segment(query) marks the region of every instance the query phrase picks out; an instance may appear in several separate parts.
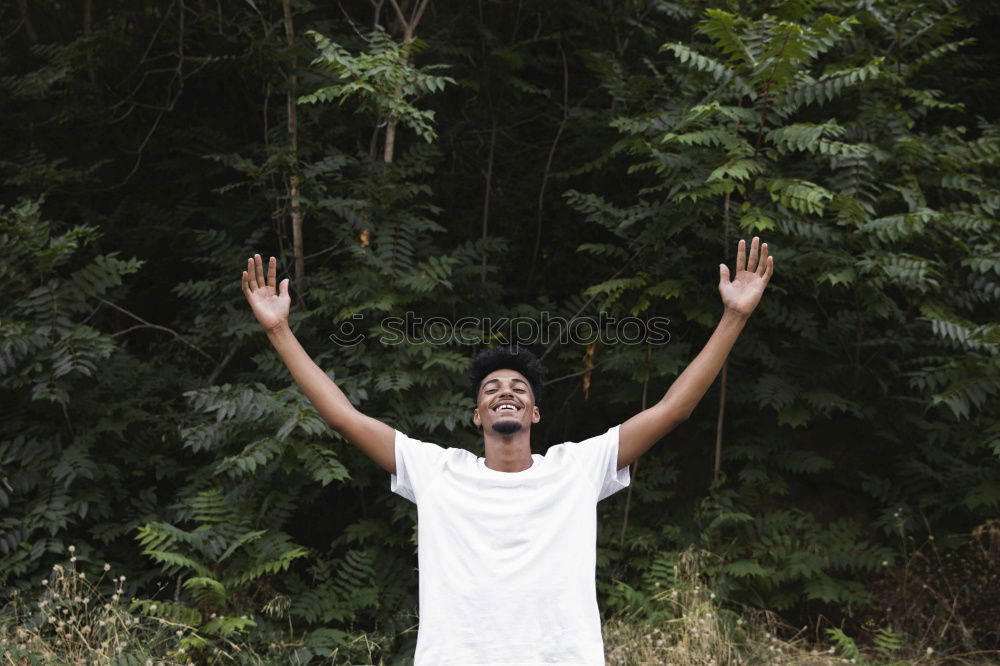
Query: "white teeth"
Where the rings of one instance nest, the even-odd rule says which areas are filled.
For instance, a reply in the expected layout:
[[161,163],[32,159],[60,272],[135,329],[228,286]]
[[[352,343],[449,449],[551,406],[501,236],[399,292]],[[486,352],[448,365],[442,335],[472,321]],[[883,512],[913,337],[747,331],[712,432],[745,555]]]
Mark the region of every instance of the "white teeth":
[[493,411],[497,412],[505,410],[512,411],[516,411],[517,409],[514,405],[506,404],[500,406],[494,409],[496,410]]

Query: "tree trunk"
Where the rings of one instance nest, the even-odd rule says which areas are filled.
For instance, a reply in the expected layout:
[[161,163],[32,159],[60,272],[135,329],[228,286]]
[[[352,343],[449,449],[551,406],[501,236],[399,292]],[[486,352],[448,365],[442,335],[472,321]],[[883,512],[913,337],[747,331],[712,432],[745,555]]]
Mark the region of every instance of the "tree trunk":
[[[84,6],[83,27],[83,33],[88,38],[92,33],[93,11],[93,0],[85,0]],[[92,49],[88,49],[87,62],[88,76],[92,85],[96,87],[97,83],[96,71],[93,60]]]
[[[485,176],[485,190],[483,206],[482,223],[482,240],[485,244],[488,234],[488,224],[492,184],[492,178],[494,161],[497,127],[496,119],[494,117],[490,134],[490,141],[487,168]],[[481,283],[485,284],[486,278],[487,255],[484,248],[481,261]]]
[[568,121],[568,62],[561,42],[558,44],[563,66],[563,115],[550,148],[543,173],[542,181],[538,198],[536,216],[536,234],[531,256],[531,261],[528,273],[527,284],[532,283],[536,268],[541,244],[543,219],[544,215],[543,210],[546,190],[554,155],[563,132]]
[[728,360],[722,367],[716,429],[715,453],[713,469],[713,482],[718,480],[720,474],[724,426],[724,416],[726,396]]
[[[408,1],[404,0],[402,8],[397,0],[389,0],[398,21],[403,30],[403,58],[399,63],[405,67],[409,60],[409,47],[414,37],[416,28],[420,21],[424,12],[429,4],[429,0],[417,0],[409,17],[405,17],[405,12],[408,7]],[[394,113],[387,120],[385,143],[383,157],[384,163],[391,163],[394,158],[395,141],[398,118]],[[399,84],[393,94],[399,96],[402,92],[402,84]]]
[[[293,54],[290,72],[287,77],[288,90],[287,95],[287,116],[291,170],[289,187],[293,240],[293,249],[296,290],[301,304],[304,293],[304,277],[303,214],[300,203],[300,177],[298,172],[296,96],[297,78],[294,72],[297,67],[297,57]],[[295,36],[291,0],[283,0],[283,6],[286,38],[290,49],[294,48]]]
[[[624,547],[625,538],[631,501],[632,489],[634,487],[637,474],[639,457],[632,463],[630,473],[631,481],[628,487],[625,504],[619,546]],[[646,360],[646,376],[644,380],[642,390],[640,411],[645,411],[647,406],[649,375],[651,366],[652,356],[652,344],[647,341]],[[648,311],[646,320],[647,330],[652,313]]]
[[394,156],[394,149],[396,129],[398,122],[394,114],[387,124],[384,149],[383,159],[385,163],[392,163]]
[[[387,123],[383,159],[385,163],[392,163],[394,158],[394,154],[396,131],[398,123],[398,116],[394,113],[389,116]],[[414,33],[415,24],[404,23],[403,52],[404,54],[400,64],[405,67],[408,63],[409,57],[409,45]],[[402,94],[402,84],[399,84],[394,91],[394,96],[397,97]]]
[[27,37],[32,44],[39,42],[39,37],[31,19],[28,9],[27,0],[17,0],[18,7]]

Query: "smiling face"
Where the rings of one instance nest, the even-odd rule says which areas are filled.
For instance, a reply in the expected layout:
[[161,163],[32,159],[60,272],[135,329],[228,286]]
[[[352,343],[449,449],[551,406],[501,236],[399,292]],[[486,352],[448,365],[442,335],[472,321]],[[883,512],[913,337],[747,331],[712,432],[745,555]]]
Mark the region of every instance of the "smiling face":
[[476,406],[473,417],[474,424],[501,435],[510,435],[530,428],[531,424],[540,422],[540,413],[534,402],[534,397],[528,380],[520,373],[513,370],[501,369],[488,374],[481,382]]

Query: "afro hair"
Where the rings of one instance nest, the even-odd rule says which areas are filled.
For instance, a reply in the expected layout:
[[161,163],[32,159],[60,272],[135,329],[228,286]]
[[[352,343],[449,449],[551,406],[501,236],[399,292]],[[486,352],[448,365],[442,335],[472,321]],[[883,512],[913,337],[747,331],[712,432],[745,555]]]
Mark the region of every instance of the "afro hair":
[[474,402],[478,400],[480,386],[484,378],[494,371],[502,369],[515,370],[525,377],[530,384],[536,405],[539,403],[544,381],[544,368],[536,355],[526,348],[516,345],[497,347],[484,350],[475,355],[470,361],[469,366],[470,393]]

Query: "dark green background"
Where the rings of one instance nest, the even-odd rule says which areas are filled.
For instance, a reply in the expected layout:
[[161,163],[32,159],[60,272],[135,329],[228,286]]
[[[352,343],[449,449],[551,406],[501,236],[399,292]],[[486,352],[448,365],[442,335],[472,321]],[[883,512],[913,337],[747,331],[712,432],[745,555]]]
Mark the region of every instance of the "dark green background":
[[[389,662],[412,653],[416,605],[414,507],[389,492],[387,476],[326,428],[295,388],[245,304],[238,280],[248,254],[278,255],[280,276],[293,277],[293,328],[304,345],[363,411],[424,440],[478,449],[463,372],[473,346],[377,343],[381,317],[626,316],[670,318],[667,345],[539,345],[550,378],[533,447],[594,435],[657,400],[707,338],[720,313],[717,264],[731,260],[737,239],[760,233],[775,256],[776,275],[727,366],[720,477],[713,485],[719,383],[689,420],[641,459],[632,489],[601,504],[598,584],[607,614],[638,606],[662,618],[654,595],[677,553],[690,546],[712,552],[705,575],[727,604],[774,609],[799,626],[828,619],[863,632],[889,624],[915,642],[930,622],[951,651],[998,648],[1000,594],[988,557],[1000,544],[1000,427],[997,422],[1000,152],[995,95],[997,10],[983,2],[705,2],[433,1],[418,25],[410,61],[450,80],[442,89],[406,100],[435,114],[430,144],[400,121],[392,163],[381,152],[391,113],[370,96],[296,106],[298,154],[290,153],[286,100],[341,82],[317,57],[312,29],[356,55],[376,48],[365,40],[377,24],[398,42],[403,33],[388,4],[291,2],[297,39],[288,46],[280,2],[6,2],[0,10],[0,176],[2,183],[0,354],[0,585],[26,589],[75,545],[83,567],[110,561],[129,573],[131,597],[170,600],[176,586],[194,575],[219,581],[222,595],[196,585],[178,587],[176,611],[199,625],[212,614],[255,616],[250,641],[327,628],[317,651],[368,632]],[[302,181],[304,293],[294,288],[290,184]],[[364,314],[367,342],[345,349],[328,338],[354,314]],[[275,618],[261,611],[276,598],[290,605]],[[963,632],[934,594],[951,599]],[[969,565],[942,564],[952,554]]]

